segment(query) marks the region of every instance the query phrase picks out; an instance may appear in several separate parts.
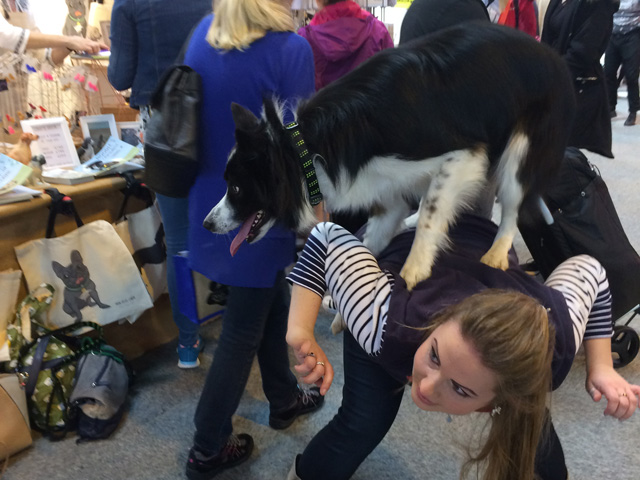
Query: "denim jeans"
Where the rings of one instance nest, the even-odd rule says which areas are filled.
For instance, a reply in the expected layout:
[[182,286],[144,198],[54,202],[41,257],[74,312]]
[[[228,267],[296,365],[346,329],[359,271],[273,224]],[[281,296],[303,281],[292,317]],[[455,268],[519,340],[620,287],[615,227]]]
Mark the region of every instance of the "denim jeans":
[[640,28],[625,34],[613,34],[610,39],[608,47],[606,51],[604,68],[607,85],[610,110],[615,110],[617,102],[617,92],[619,84],[617,76],[619,67],[627,81],[628,101],[629,112],[637,112],[640,108],[640,101],[638,80],[640,71]]
[[188,214],[188,198],[174,198],[156,194],[156,198],[159,206],[165,232],[165,239],[167,250],[167,276],[168,290],[174,321],[179,330],[179,343],[186,346],[195,344],[198,336],[198,325],[194,323],[178,310],[177,289],[173,257],[177,253],[188,249],[188,229],[189,225]]
[[[383,439],[394,421],[403,397],[404,385],[393,378],[377,363],[365,353],[350,333],[344,331],[344,381],[342,405],[334,418],[308,444],[298,462],[296,470],[299,477],[303,480],[345,480],[350,478],[365,459]],[[542,480],[566,480],[567,474],[562,447],[548,415],[550,425],[548,437],[541,440],[536,458],[536,472]],[[406,445],[411,445],[408,437]]]
[[254,357],[257,356],[262,378],[262,385],[272,412],[286,410],[297,401],[298,387],[296,378],[290,370],[287,344],[285,340],[290,298],[289,288],[283,272],[279,272],[274,287],[267,288],[230,287],[222,330],[197,408],[194,420],[196,428],[194,443],[197,448],[212,454],[219,452],[232,432],[232,416],[236,411],[247,382]]
[[394,421],[403,397],[403,384],[392,377],[365,353],[349,332],[345,331],[343,335],[344,381],[342,405],[334,418],[310,442],[300,458],[297,468],[298,475],[304,480],[349,479],[364,460],[382,440]]

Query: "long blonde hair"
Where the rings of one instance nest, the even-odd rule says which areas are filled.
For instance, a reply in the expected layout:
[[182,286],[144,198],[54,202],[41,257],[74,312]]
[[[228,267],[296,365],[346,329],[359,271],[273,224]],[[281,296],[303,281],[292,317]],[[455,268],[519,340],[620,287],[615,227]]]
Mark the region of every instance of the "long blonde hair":
[[552,378],[551,364],[555,339],[555,330],[549,321],[546,309],[536,300],[522,293],[503,290],[486,290],[444,310],[427,328],[426,336],[430,335],[439,325],[451,320],[459,322],[462,336],[473,345],[480,356],[484,365],[496,374],[498,381],[493,405],[500,408],[500,413],[493,416],[486,442],[475,455],[469,452],[469,459],[462,467],[460,478],[466,478],[472,468],[484,465],[484,480],[533,480],[535,456],[545,423],[547,394],[551,387]]
[[246,48],[253,42],[265,36],[268,31],[285,32],[295,32],[295,26],[291,12],[288,6],[289,2],[285,0],[215,0],[213,4],[214,12],[214,18],[206,37],[209,44],[215,48],[225,50],[237,49],[242,50]]

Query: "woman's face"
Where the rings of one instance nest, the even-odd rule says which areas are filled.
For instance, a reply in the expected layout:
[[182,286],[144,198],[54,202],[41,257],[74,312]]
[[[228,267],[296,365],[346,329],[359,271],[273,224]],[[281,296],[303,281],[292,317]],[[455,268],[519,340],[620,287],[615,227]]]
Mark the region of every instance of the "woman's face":
[[449,321],[436,328],[433,332],[417,351],[414,357],[411,396],[415,404],[420,408],[427,411],[435,411],[458,415],[464,415],[480,409],[493,408],[494,391],[497,385],[496,374],[483,365],[473,345],[463,338],[457,321]]

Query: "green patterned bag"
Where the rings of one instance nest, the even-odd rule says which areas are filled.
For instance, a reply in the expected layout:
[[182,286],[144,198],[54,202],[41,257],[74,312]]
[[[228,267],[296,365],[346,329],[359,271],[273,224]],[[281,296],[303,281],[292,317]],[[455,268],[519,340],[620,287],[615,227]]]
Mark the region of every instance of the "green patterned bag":
[[[77,361],[80,355],[93,347],[98,340],[68,336],[74,331],[88,327],[95,329],[102,333],[100,326],[92,322],[80,322],[50,332],[36,322],[36,318],[46,311],[51,302],[54,289],[49,285],[42,285],[24,299],[18,307],[16,314],[16,322],[8,327],[7,332],[10,341],[11,365],[19,376],[27,396],[29,415],[32,427],[54,438],[60,438],[75,427],[75,413],[69,402],[73,387]],[[25,332],[32,326],[36,327],[36,339],[31,340],[31,332]]]

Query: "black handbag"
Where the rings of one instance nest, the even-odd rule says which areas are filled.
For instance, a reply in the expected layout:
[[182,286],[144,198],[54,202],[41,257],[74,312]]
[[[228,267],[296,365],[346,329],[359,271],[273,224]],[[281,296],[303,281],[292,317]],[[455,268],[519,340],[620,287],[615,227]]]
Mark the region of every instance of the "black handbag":
[[202,93],[202,83],[199,74],[186,65],[174,65],[163,75],[152,97],[150,104],[152,111],[151,117],[146,127],[144,152],[145,158],[145,182],[150,189],[163,195],[179,198],[187,196],[198,172],[198,145],[200,116]]

